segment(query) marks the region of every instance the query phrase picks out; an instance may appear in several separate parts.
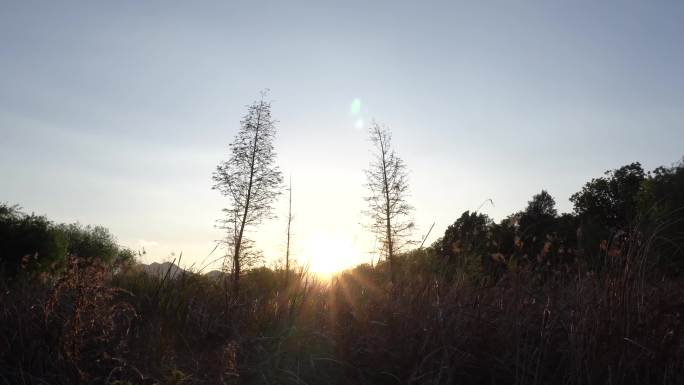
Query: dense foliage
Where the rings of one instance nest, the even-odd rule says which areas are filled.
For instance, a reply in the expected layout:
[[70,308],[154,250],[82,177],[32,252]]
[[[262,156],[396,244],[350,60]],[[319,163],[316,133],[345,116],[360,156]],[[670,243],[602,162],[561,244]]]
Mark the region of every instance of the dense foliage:
[[20,274],[30,274],[42,272],[54,272],[63,268],[68,256],[77,256],[87,260],[96,258],[106,263],[117,264],[124,264],[132,262],[135,256],[131,250],[119,247],[114,237],[106,228],[99,226],[83,226],[79,224],[55,224],[43,216],[33,214],[26,214],[17,206],[10,206],[6,204],[0,204],[0,275],[5,279],[10,279]]

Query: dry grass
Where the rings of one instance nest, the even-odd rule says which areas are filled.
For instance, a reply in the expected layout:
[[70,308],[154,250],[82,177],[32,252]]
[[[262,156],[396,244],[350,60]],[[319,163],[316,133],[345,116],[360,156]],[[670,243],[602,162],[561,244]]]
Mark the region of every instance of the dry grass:
[[585,271],[580,263],[541,270],[531,266],[510,266],[498,281],[476,279],[460,270],[450,276],[424,251],[407,256],[400,262],[401,273],[391,297],[385,266],[361,266],[325,284],[302,272],[291,275],[286,288],[283,271],[257,270],[246,274],[242,299],[227,303],[223,285],[191,273],[173,279],[153,277],[133,270],[112,274],[105,266],[73,260],[58,280],[24,281],[4,288],[0,297],[0,384],[62,384],[85,383],[110,384],[350,384],[684,384],[684,282],[645,269],[646,249],[625,250],[599,273]]

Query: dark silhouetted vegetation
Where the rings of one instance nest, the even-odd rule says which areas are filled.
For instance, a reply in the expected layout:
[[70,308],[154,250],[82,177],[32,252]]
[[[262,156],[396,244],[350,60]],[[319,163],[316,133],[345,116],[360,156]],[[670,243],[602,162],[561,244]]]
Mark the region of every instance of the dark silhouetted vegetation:
[[85,260],[96,259],[114,266],[133,262],[135,255],[131,250],[119,247],[113,236],[106,228],[99,226],[83,226],[77,223],[71,224],[55,224],[43,216],[25,213],[17,206],[12,206],[5,204],[0,204],[0,271],[4,279],[11,279],[20,274],[31,274],[43,272],[53,273],[64,268],[67,255],[78,256]]
[[136,264],[121,262],[130,259],[103,228],[55,225],[44,217],[24,214],[14,207],[0,206],[3,278],[0,299],[0,382],[11,384],[595,384],[684,384],[684,163],[647,172],[636,162],[593,179],[571,197],[575,212],[558,214],[553,197],[545,190],[532,197],[525,208],[498,222],[478,211],[455,215],[455,221],[433,245],[396,254],[393,263],[395,284],[391,284],[389,261],[359,266],[323,282],[300,268],[288,275],[283,269],[253,268],[242,272],[239,299],[226,307],[223,279],[188,271],[152,275]]

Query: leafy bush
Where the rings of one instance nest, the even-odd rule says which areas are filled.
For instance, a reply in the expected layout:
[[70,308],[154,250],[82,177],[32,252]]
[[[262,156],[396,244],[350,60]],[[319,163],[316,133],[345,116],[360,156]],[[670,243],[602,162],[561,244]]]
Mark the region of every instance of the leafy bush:
[[56,228],[46,217],[33,214],[28,215],[21,212],[17,206],[9,206],[5,204],[0,204],[0,274],[10,279],[15,277],[22,271],[28,273],[46,271],[54,269],[62,263],[67,249],[68,244],[63,233]]
[[99,226],[83,226],[79,224],[55,224],[44,216],[23,213],[18,206],[10,206],[6,204],[0,204],[0,277],[11,279],[22,273],[29,275],[40,272],[56,272],[64,267],[67,255],[80,257],[81,259],[98,260],[108,264],[123,265],[133,263],[136,254],[131,250],[119,247],[114,237],[106,228]]

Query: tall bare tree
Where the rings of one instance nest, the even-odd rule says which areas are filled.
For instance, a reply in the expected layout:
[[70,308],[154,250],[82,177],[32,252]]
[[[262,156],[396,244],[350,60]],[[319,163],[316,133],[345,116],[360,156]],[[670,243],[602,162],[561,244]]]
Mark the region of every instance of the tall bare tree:
[[289,282],[290,262],[290,254],[291,232],[291,226],[293,217],[292,214],[292,187],[291,176],[290,178],[288,192],[289,204],[288,208],[287,231],[287,242],[286,246],[285,267],[285,281],[286,287]]
[[225,216],[221,221],[221,227],[227,232],[226,242],[228,246],[228,255],[232,263],[233,292],[236,297],[239,293],[239,282],[242,268],[252,263],[258,254],[253,248],[253,242],[247,238],[246,230],[258,224],[263,220],[273,218],[272,205],[277,197],[281,193],[282,175],[275,162],[275,154],[273,143],[276,134],[275,121],[271,116],[271,103],[264,101],[265,93],[262,92],[261,99],[248,106],[248,110],[241,123],[241,127],[230,146],[230,158],[220,163],[213,174],[214,188],[229,199],[230,207],[223,209]]
[[365,198],[369,205],[367,212],[371,219],[371,225],[381,242],[383,252],[390,265],[391,282],[394,286],[396,277],[395,255],[407,242],[414,223],[408,218],[413,209],[407,201],[409,187],[406,167],[403,161],[396,153],[391,143],[391,134],[385,126],[373,122],[369,131],[371,141],[373,145],[373,159],[368,170],[366,170],[367,180],[367,186],[371,194]]

